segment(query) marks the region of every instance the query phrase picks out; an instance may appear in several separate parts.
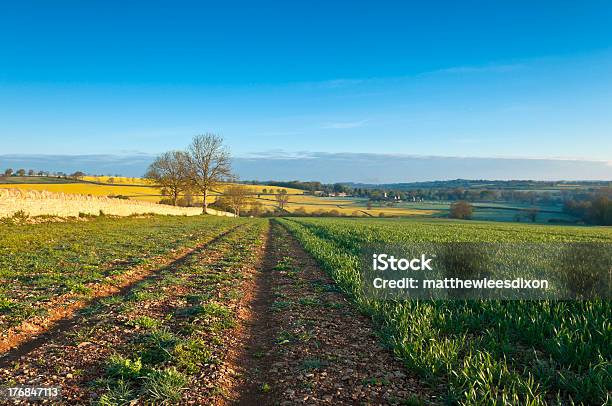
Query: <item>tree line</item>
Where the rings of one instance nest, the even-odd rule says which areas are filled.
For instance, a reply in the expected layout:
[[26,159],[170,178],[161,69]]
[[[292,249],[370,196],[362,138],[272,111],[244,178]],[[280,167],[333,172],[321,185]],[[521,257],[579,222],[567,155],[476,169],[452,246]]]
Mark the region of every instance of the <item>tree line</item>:
[[585,222],[591,224],[608,226],[612,225],[612,188],[607,188],[601,190],[596,193],[589,194],[580,198],[566,200],[563,207],[565,212],[580,218]]

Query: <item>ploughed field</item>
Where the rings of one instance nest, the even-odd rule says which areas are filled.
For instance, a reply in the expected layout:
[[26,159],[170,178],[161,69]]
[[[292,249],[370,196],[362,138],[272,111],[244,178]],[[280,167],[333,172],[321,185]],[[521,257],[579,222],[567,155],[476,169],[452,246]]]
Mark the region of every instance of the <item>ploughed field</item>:
[[612,389],[612,305],[606,300],[564,301],[376,301],[363,296],[359,288],[358,255],[366,244],[421,241],[548,242],[577,241],[612,242],[612,229],[434,220],[295,218],[272,220],[197,216],[193,217],[145,216],[124,218],[96,217],[88,220],[33,224],[0,223],[0,385],[62,386],[62,404],[326,404],[582,404],[605,404]]
[[396,300],[374,300],[363,295],[360,286],[358,267],[360,248],[372,243],[439,242],[612,242],[612,228],[598,228],[525,225],[478,222],[455,222],[436,220],[284,219],[283,223],[363,312],[371,316],[384,341],[405,364],[407,368],[444,392],[445,401],[472,404],[549,404],[564,403],[602,404],[609,402],[612,385],[612,305],[609,300],[560,301],[542,300],[538,301]]

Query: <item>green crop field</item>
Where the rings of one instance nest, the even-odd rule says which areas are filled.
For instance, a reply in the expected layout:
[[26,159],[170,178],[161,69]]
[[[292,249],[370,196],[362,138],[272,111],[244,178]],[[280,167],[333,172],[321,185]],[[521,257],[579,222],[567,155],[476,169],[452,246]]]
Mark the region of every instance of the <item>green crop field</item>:
[[111,283],[108,279],[136,266],[144,266],[177,249],[192,247],[208,240],[242,221],[218,217],[206,218],[168,217],[157,216],[148,218],[97,218],[84,222],[47,223],[27,225],[0,224],[0,327],[6,329],[34,315],[44,313],[46,303],[60,295],[73,294],[72,300],[92,293],[92,284]]
[[405,363],[408,368],[440,388],[445,388],[445,400],[452,403],[477,404],[528,404],[537,405],[563,403],[603,404],[610,401],[609,394],[612,389],[612,307],[609,300],[574,301],[419,301],[397,300],[377,301],[365,297],[359,288],[358,257],[361,247],[374,242],[397,243],[416,241],[529,242],[592,241],[612,243],[612,230],[608,228],[563,227],[474,222],[338,219],[301,219],[282,221],[359,307],[375,321],[384,340]]
[[[612,306],[609,300],[556,301],[444,300],[376,300],[365,296],[360,288],[358,265],[361,249],[371,243],[402,244],[412,242],[612,242],[612,229],[604,227],[578,227],[439,219],[303,218],[266,219],[205,216],[179,217],[150,215],[119,218],[106,216],[33,224],[0,222],[0,386],[42,384],[62,387],[62,404],[211,404],[260,401],[264,404],[295,403],[304,398],[325,404],[333,392],[343,403],[496,405],[605,404],[612,389]],[[339,392],[338,385],[349,385],[350,390]]]

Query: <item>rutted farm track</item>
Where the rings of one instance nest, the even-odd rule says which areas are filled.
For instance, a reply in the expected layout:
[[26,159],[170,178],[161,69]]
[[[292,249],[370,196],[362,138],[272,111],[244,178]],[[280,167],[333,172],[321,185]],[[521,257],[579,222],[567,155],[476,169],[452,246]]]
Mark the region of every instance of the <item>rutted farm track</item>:
[[228,393],[229,400],[241,405],[344,404],[404,404],[409,401],[419,404],[431,398],[415,378],[406,372],[402,364],[387,350],[380,346],[378,337],[373,333],[369,319],[359,314],[338,290],[333,282],[305,252],[293,237],[278,222],[272,222],[263,268],[254,294],[255,298],[245,312],[247,318],[240,350],[229,361],[237,373]]
[[65,404],[88,404],[95,401],[105,404],[114,404],[133,399],[155,403],[166,401],[201,404],[211,403],[221,392],[216,386],[219,376],[223,374],[223,358],[228,338],[226,333],[235,327],[234,315],[242,297],[241,284],[250,277],[256,265],[265,223],[259,222],[236,228],[159,271],[153,277],[144,280],[123,294],[109,296],[93,303],[82,310],[77,321],[63,330],[37,341],[37,345],[16,359],[8,354],[13,361],[1,370],[3,383],[35,385],[61,385]]
[[[408,399],[427,399],[422,388],[387,351],[380,346],[367,318],[360,316],[336,289],[331,281],[278,222],[259,221],[227,222],[215,227],[208,227],[191,248],[175,250],[135,273],[130,269],[118,275],[113,288],[104,290],[101,285],[89,284],[103,293],[68,301],[66,313],[52,312],[35,318],[38,329],[31,334],[23,334],[15,348],[5,351],[0,361],[0,385],[62,386],[62,404],[296,404],[395,404]],[[27,318],[13,329],[32,322]],[[49,303],[58,303],[58,296]]]

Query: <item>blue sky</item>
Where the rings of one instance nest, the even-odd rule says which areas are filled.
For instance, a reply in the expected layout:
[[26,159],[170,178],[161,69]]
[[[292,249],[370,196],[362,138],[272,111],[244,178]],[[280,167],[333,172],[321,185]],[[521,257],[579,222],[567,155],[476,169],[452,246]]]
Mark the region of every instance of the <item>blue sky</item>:
[[612,3],[606,1],[568,2],[473,1],[453,2],[344,2],[340,1],[264,2],[23,2],[0,4],[0,154],[152,154],[186,145],[194,134],[213,131],[224,136],[234,155],[248,157],[275,154],[281,157],[318,153],[365,153],[465,157],[559,158],[612,161]]

